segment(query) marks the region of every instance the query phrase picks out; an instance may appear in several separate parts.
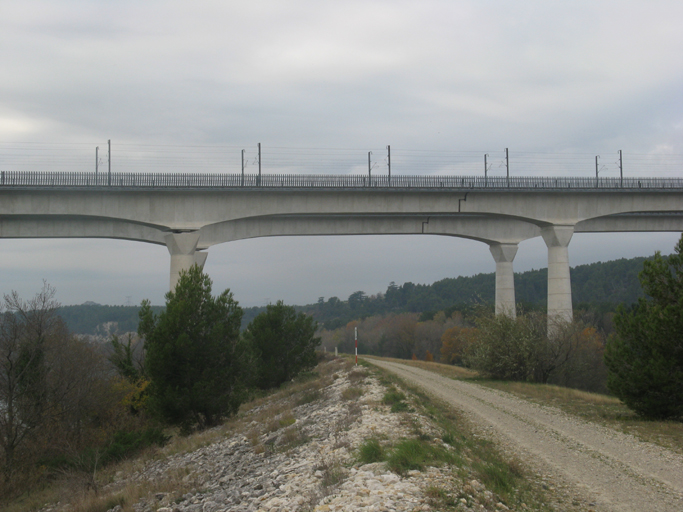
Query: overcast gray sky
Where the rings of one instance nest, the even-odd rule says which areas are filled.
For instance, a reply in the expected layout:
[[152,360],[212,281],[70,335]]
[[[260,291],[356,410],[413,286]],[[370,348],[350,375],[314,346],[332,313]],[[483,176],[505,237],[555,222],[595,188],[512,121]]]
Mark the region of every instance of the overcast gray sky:
[[[386,147],[420,156],[446,151],[469,152],[480,160],[487,151],[494,160],[509,146],[513,171],[524,175],[524,166],[514,168],[514,155],[571,155],[587,164],[571,170],[591,176],[593,155],[602,155],[606,175],[613,171],[617,150],[624,150],[627,172],[679,177],[683,143],[683,3],[679,1],[428,1],[137,1],[0,1],[0,167],[21,165],[7,157],[18,142],[36,144],[28,169],[46,170],[66,161],[59,151],[86,152],[94,163],[94,148],[112,140],[115,171],[128,170],[116,158],[116,147],[126,147],[132,170],[135,145],[160,147],[204,146],[229,148],[239,166],[239,147],[254,152],[257,141],[267,148],[343,148],[361,155]],[[205,270],[213,277],[216,291],[230,287],[242,305],[260,305],[282,299],[289,303],[312,303],[320,296],[345,298],[357,289],[372,294],[385,290],[390,281],[428,283],[444,278],[495,270],[487,245],[457,238],[388,236],[256,239],[211,247]],[[62,303],[77,304],[89,300],[107,304],[139,303],[145,297],[160,305],[168,285],[169,256],[165,247],[114,240],[0,240],[0,291],[18,290],[25,298],[39,290],[43,278],[56,287]],[[575,235],[570,246],[571,265],[672,250],[678,234]],[[547,254],[541,239],[522,243],[514,264],[518,271],[546,266]],[[431,170],[407,165],[392,172],[414,174]],[[324,150],[308,163],[307,173],[326,158]]]

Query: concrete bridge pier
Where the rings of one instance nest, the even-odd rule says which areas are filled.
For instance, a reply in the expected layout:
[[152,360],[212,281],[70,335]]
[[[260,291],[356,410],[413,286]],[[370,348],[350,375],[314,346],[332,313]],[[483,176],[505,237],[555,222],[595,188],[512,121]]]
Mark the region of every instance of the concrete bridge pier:
[[488,245],[496,263],[495,284],[495,315],[505,314],[512,318],[516,318],[516,310],[514,280],[513,261],[518,249],[518,244],[514,243],[492,243]]
[[573,318],[572,296],[568,252],[568,246],[574,232],[574,226],[568,225],[556,225],[543,228],[541,233],[548,249],[548,301],[547,305],[548,321],[548,332],[551,333],[555,325],[559,322],[571,322]]
[[199,231],[190,232],[170,233],[164,237],[168,249],[171,257],[170,272],[170,290],[174,290],[179,279],[181,271],[188,271],[192,265],[197,264],[202,268],[209,253],[196,251],[200,235]]

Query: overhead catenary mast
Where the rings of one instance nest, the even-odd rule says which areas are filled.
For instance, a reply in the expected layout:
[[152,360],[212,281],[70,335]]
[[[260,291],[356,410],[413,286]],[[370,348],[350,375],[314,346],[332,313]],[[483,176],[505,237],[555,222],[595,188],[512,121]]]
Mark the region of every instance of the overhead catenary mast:
[[108,143],[108,186],[111,186],[111,141],[109,138]]

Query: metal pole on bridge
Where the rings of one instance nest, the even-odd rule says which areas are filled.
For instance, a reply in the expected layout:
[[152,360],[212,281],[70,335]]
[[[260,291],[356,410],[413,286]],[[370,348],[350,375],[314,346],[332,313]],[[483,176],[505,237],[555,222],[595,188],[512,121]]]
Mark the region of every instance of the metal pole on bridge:
[[261,183],[261,144],[259,141],[258,146],[258,185],[262,184]]
[[506,167],[507,179],[507,187],[509,187],[510,183],[510,178],[509,159],[509,153],[508,148],[505,148]]
[[620,178],[620,185],[623,189],[623,167],[622,150],[620,150],[618,151],[619,155],[619,160]]
[[484,154],[485,180],[485,187],[487,187],[487,179],[488,165],[487,160],[488,154]]
[[98,169],[99,157],[98,155],[99,147],[96,147],[96,159],[95,176],[96,179],[95,182],[97,185]]
[[108,185],[111,186],[111,141],[109,138],[108,143]]
[[245,171],[244,158],[245,151],[243,148],[241,151],[241,186],[244,186],[244,169]]
[[369,186],[371,186],[371,156],[372,152],[370,150],[368,153],[368,171],[369,175],[368,182]]
[[387,152],[388,172],[388,178],[389,184],[391,181],[391,160],[390,145],[387,145]]

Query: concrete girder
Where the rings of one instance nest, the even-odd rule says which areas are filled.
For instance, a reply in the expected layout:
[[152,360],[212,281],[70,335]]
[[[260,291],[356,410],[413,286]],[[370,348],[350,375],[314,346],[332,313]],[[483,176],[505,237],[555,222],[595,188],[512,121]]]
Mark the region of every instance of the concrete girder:
[[650,212],[683,212],[683,193],[650,191],[646,192],[606,192],[597,191],[547,192],[543,193],[531,192],[513,192],[509,194],[471,194],[466,201],[462,202],[460,212],[465,213],[485,213],[491,215],[507,215],[531,222],[543,227],[550,225],[574,225],[582,221],[614,215]]
[[0,216],[28,214],[49,215],[78,215],[127,220],[171,230],[196,230],[212,224],[247,217],[285,215],[430,215],[467,213],[518,218],[542,227],[549,225],[573,225],[581,221],[621,213],[682,211],[683,207],[683,191],[644,191],[585,190],[559,191],[555,190],[482,192],[393,190],[254,190],[142,190],[138,191],[46,190],[23,190],[0,190]]
[[221,243],[243,239],[276,236],[314,236],[400,234],[424,234],[454,236],[473,239],[487,243],[516,243],[540,235],[540,227],[511,218],[476,216],[368,216],[350,215],[348,216],[281,216],[253,217],[224,222],[202,228],[200,247],[205,248]]
[[633,213],[631,214],[622,214],[590,219],[580,222],[575,225],[575,233],[604,232],[683,232],[683,214],[667,213],[660,213],[656,214],[646,213]]
[[156,228],[136,223],[114,219],[97,219],[82,217],[41,217],[30,216],[26,217],[9,217],[0,219],[0,238],[98,238],[119,239],[144,242],[165,245],[164,236],[165,232]]

